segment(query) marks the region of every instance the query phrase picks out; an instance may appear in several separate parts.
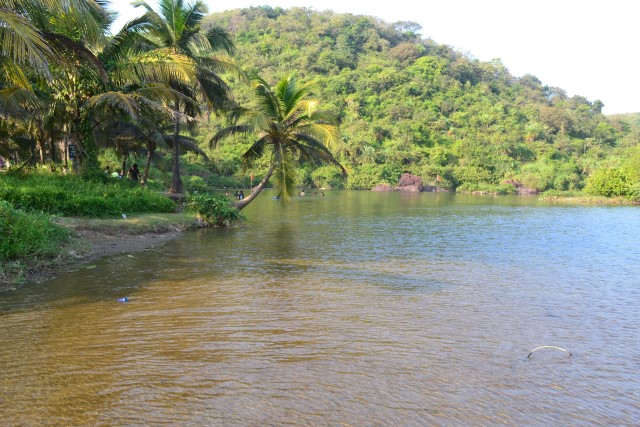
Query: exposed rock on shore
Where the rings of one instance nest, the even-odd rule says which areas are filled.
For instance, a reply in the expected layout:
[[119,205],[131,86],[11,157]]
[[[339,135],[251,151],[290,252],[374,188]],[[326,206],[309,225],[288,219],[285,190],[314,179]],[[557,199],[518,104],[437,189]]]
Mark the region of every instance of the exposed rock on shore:
[[394,191],[417,192],[421,192],[423,189],[422,178],[408,173],[404,173],[401,177],[398,184],[395,188]]
[[538,191],[536,189],[527,187],[523,185],[520,181],[510,179],[504,181],[505,184],[509,184],[513,186],[516,190],[519,195],[531,195],[538,194]]

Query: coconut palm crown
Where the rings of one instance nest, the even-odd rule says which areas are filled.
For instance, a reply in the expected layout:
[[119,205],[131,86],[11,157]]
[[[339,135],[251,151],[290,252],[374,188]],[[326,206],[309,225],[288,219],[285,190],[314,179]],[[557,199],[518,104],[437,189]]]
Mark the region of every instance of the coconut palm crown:
[[[201,28],[201,23],[207,12],[207,5],[201,0],[197,0],[190,5],[182,0],[158,0],[156,10],[143,0],[137,0],[132,5],[145,9],[144,15],[127,23],[118,36],[120,42],[114,49],[128,49],[133,42],[139,47],[143,46],[146,50],[160,52],[168,50],[180,54],[192,62],[196,75],[189,86],[174,80],[170,85],[189,97],[195,98],[201,96],[211,110],[215,112],[231,108],[231,95],[229,87],[221,77],[222,73],[231,71],[242,76],[242,72],[228,56],[215,55],[219,50],[229,54],[234,47],[229,34],[220,28],[216,28],[206,31]],[[173,157],[173,174],[170,192],[177,193],[183,192],[179,166],[181,121],[176,118],[174,132]],[[196,111],[191,111],[177,99],[173,109],[192,116]]]
[[346,176],[346,171],[334,157],[328,148],[339,142],[337,119],[328,112],[319,109],[319,101],[309,97],[313,94],[314,82],[300,83],[294,74],[290,74],[279,81],[273,88],[260,76],[252,80],[256,106],[250,109],[242,108],[235,109],[229,118],[233,124],[218,131],[211,141],[212,145],[229,136],[239,134],[256,134],[258,138],[242,156],[243,167],[248,168],[267,155],[269,159],[269,167],[263,179],[248,197],[235,203],[236,209],[242,209],[256,197],[273,176],[278,194],[283,196],[283,200],[288,200],[295,190],[296,176],[296,164],[301,160],[316,164],[326,163],[338,166]]

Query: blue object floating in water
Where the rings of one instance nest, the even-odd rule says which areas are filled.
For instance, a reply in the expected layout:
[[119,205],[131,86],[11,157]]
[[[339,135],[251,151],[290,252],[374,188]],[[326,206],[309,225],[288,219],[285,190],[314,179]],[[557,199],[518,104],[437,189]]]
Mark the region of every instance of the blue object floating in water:
[[117,299],[117,302],[127,302],[129,301],[128,297],[124,297]]

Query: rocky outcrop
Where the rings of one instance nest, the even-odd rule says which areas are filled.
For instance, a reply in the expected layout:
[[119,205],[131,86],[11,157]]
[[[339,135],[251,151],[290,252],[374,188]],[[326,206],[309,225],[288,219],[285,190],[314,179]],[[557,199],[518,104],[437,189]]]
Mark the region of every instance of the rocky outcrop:
[[404,173],[401,177],[398,184],[394,189],[395,191],[418,192],[423,191],[422,178],[408,173]]
[[508,180],[503,181],[503,183],[511,185],[514,187],[519,195],[531,195],[538,194],[538,190],[524,186],[520,181],[510,179]]

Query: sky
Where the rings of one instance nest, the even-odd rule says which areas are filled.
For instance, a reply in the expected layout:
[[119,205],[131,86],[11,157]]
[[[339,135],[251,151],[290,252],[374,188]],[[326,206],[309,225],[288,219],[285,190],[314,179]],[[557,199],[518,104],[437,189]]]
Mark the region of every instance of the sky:
[[[526,74],[536,75],[544,85],[559,87],[565,90],[569,96],[580,95],[591,101],[600,100],[604,103],[603,113],[608,114],[640,112],[640,26],[637,22],[640,15],[640,0],[404,0],[378,1],[324,0],[318,3],[307,0],[205,0],[211,13],[240,8],[266,5],[285,8],[306,7],[319,11],[332,10],[338,13],[375,16],[386,22],[409,21],[417,22],[422,28],[421,35],[438,43],[448,45],[481,61],[488,61],[499,58],[512,75],[519,77]],[[118,18],[111,30],[115,33],[127,21],[142,14],[142,9],[130,7],[131,0],[111,0],[111,10],[118,11]],[[146,0],[153,6],[155,0]]]

